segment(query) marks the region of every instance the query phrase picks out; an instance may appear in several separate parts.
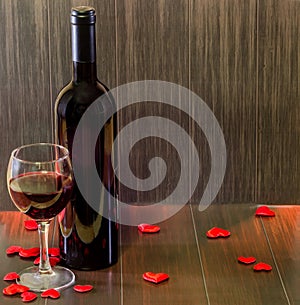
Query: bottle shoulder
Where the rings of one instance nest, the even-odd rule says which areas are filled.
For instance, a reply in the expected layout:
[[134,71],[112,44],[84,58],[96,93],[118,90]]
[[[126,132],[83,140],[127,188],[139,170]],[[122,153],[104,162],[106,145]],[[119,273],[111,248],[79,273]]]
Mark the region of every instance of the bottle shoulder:
[[[96,99],[104,94],[109,94],[109,90],[104,84],[97,80],[93,83],[85,82],[79,82],[77,83],[73,81],[69,82],[66,86],[62,88],[57,97],[55,103],[55,112],[61,117],[66,117],[68,113],[80,113],[82,114],[88,106],[92,104]],[[112,100],[110,94],[108,100]],[[101,105],[105,108],[105,105]]]
[[97,81],[90,83],[92,82],[77,82],[71,81],[61,89],[57,97],[56,101],[58,101],[62,98],[66,96],[70,96],[71,95],[76,97],[77,96],[81,98],[80,100],[81,102],[85,102],[91,99],[99,96],[109,91],[108,90],[108,89],[104,84],[97,80]]

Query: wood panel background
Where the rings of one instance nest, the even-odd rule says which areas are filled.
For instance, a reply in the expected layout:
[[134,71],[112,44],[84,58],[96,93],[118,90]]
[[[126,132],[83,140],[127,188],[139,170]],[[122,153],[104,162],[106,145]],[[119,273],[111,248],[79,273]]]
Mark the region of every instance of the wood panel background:
[[[300,47],[299,39],[300,19],[300,1],[294,0],[142,0],[80,0],[0,0],[0,16],[2,24],[0,31],[0,77],[2,86],[0,92],[0,125],[2,132],[0,138],[0,172],[1,176],[0,191],[1,211],[14,209],[8,197],[6,186],[6,167],[11,150],[18,145],[40,141],[52,141],[53,102],[59,90],[71,78],[71,62],[69,16],[71,6],[89,4],[95,7],[97,14],[97,58],[99,78],[111,88],[133,81],[148,79],[170,81],[190,89],[203,99],[215,114],[224,133],[227,150],[227,168],[224,181],[215,203],[255,202],[274,203],[300,203],[300,153],[299,103]],[[142,105],[121,113],[120,120],[121,127],[137,116],[158,113],[175,120],[191,135],[199,152],[201,166],[200,179],[192,200],[198,203],[206,185],[210,170],[210,158],[208,146],[200,128],[184,115],[172,109],[149,107]],[[153,195],[123,191],[122,196],[129,201],[147,202],[156,201],[172,190],[180,171],[177,156],[168,145],[154,139],[137,147],[130,163],[137,174],[145,172],[144,154],[152,150],[159,155],[170,157],[170,177],[165,187],[157,189]],[[189,170],[193,170],[193,156],[189,155]]]

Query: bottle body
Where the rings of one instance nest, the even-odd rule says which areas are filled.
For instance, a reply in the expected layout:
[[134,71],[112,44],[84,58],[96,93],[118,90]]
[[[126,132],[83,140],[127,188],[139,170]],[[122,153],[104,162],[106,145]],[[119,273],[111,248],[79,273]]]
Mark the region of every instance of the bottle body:
[[[105,268],[117,262],[118,256],[118,227],[114,202],[111,202],[116,195],[116,185],[111,161],[113,157],[113,144],[116,128],[116,119],[112,115],[105,123],[98,137],[97,143],[91,143],[95,148],[95,164],[99,176],[110,196],[105,192],[101,192],[98,211],[94,210],[83,197],[75,181],[73,196],[70,202],[58,217],[59,229],[59,244],[62,261],[69,267],[82,270],[92,270]],[[81,35],[80,28],[72,33],[73,55],[73,80],[61,90],[56,100],[54,117],[55,121],[55,132],[56,142],[68,148],[70,152],[71,160],[74,156],[72,151],[75,132],[80,120],[87,109],[99,96],[106,95],[109,99],[108,90],[96,77],[96,64],[94,59],[87,55],[84,61],[80,61],[81,54],[77,54],[79,48],[94,48],[96,44],[92,36],[88,46],[74,45],[75,36]],[[102,217],[103,213],[98,213],[104,209],[108,209],[113,216],[109,219]],[[89,130],[85,130],[82,150],[89,139]],[[105,113],[112,109],[106,109],[106,103],[103,102],[101,111]],[[90,179],[88,166],[85,170],[86,179]],[[90,32],[94,35],[92,23]],[[74,62],[74,52],[77,57]],[[110,101],[109,105],[115,105]]]

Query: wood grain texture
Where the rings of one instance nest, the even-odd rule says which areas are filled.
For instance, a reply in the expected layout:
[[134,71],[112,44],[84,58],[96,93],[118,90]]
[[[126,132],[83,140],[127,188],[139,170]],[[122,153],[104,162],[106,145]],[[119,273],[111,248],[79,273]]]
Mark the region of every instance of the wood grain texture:
[[18,146],[34,142],[47,142],[51,140],[51,121],[52,123],[49,78],[49,69],[48,60],[49,56],[48,33],[46,2],[38,0],[36,1],[26,0],[24,1],[0,1],[0,15],[1,21],[0,38],[1,42],[0,71],[1,88],[0,93],[0,110],[1,116],[0,125],[1,131],[0,142],[1,168],[0,175],[1,179],[0,188],[0,209],[14,209],[8,198],[6,186],[6,172],[7,164],[11,151]]
[[266,0],[260,2],[258,18],[259,29],[258,34],[258,50],[259,54],[258,63],[258,129],[258,192],[257,196],[258,200],[273,203],[300,203],[299,181],[300,177],[299,157],[300,141],[300,129],[299,125],[300,115],[300,83],[299,79],[300,71],[300,1],[280,1]]
[[[170,219],[159,224],[161,229],[159,233],[155,234],[141,234],[136,227],[123,226],[121,231],[122,255],[122,261],[123,295],[124,297],[123,304],[143,304],[148,305],[155,304],[159,305],[170,304],[187,304],[194,305],[207,304],[207,300],[205,292],[200,263],[199,262],[197,246],[189,207],[185,206],[180,212]],[[143,273],[148,271],[156,273],[161,272],[168,273],[170,277],[168,281],[157,285],[144,281],[142,277]]]
[[[214,204],[202,213],[198,211],[197,206],[193,206],[193,211],[200,250],[209,299],[211,305],[226,304],[251,304],[255,305],[260,304],[288,304],[285,294],[280,282],[278,274],[275,268],[270,273],[257,273],[253,271],[253,265],[246,266],[238,263],[237,258],[240,256],[253,256],[257,258],[257,262],[263,261],[274,266],[273,258],[262,226],[259,218],[254,216],[256,207],[251,205],[235,204],[218,205]],[[208,239],[205,234],[211,227],[218,227],[226,229],[231,232],[231,237],[224,239]]]
[[117,2],[117,32],[118,84],[147,79],[155,79],[175,82],[184,86],[188,86],[188,12],[187,1],[179,0],[174,1],[170,0],[142,0],[126,1],[122,0]]
[[272,249],[278,270],[281,275],[282,283],[287,293],[288,299],[290,300],[290,304],[300,304],[300,293],[299,289],[300,277],[300,206],[276,206],[271,208],[277,215],[271,219],[261,218]]
[[[256,160],[256,139],[255,135],[256,127],[256,62],[257,58],[256,49],[256,0],[242,1],[233,0],[229,1],[209,0],[207,1],[191,1],[191,47],[191,64],[190,68],[191,78],[190,89],[204,100],[214,113],[223,131],[227,149],[227,167],[223,185],[217,197],[216,202],[253,202],[255,198]],[[191,133],[197,146],[204,165],[202,176],[198,190],[194,195],[194,201],[200,200],[211,169],[210,160],[210,152],[205,139],[197,130],[196,125],[191,125]]]
[[[117,1],[117,63],[117,84],[121,85],[130,82],[144,80],[158,80],[172,82],[188,88],[189,62],[189,50],[188,46],[189,20],[187,1],[179,0],[175,1],[169,0],[143,0],[125,1]],[[136,191],[141,189],[138,181],[134,189],[127,189],[121,188],[121,199],[126,202],[142,204],[157,202],[168,196],[176,186],[180,172],[180,161],[172,146],[156,137],[149,137],[153,134],[152,129],[148,129],[149,138],[139,142],[130,157],[131,170],[140,178],[149,175],[148,163],[151,157],[159,157],[165,160],[168,165],[168,172],[164,184],[150,192]],[[164,104],[154,104],[146,101],[136,105],[132,105],[123,111],[119,117],[120,128],[132,121],[145,116],[159,116],[173,120],[188,132],[189,128],[189,118],[174,108]],[[143,128],[141,124],[135,130],[136,135]],[[123,101],[118,101],[121,107]],[[188,103],[188,101],[179,101],[183,103]],[[122,153],[122,146],[119,151]],[[159,171],[160,167],[155,169]]]
[[[13,148],[24,143],[52,140],[53,103],[60,88],[71,79],[71,56],[69,14],[72,6],[88,4],[94,6],[97,12],[97,57],[99,78],[111,88],[128,82],[145,79],[155,79],[173,82],[191,89],[207,103],[214,113],[224,133],[228,153],[226,174],[223,185],[215,201],[219,203],[238,202],[299,203],[299,125],[299,18],[300,2],[296,0],[277,1],[273,0],[174,0],[113,0],[105,1],[53,0],[0,0],[0,15],[2,22],[0,33],[1,44],[0,75],[2,86],[0,93],[1,132],[0,143],[0,175],[3,181],[0,185],[0,210],[12,210],[14,206],[9,201],[5,183],[5,172],[9,155]],[[147,173],[145,158],[154,155],[164,157],[169,156],[170,176],[164,185],[150,194],[137,193],[125,189],[123,198],[132,203],[137,202],[145,204],[159,200],[166,194],[171,192],[180,174],[178,156],[172,147],[163,141],[151,138],[139,143],[135,148],[130,162],[133,170],[140,177]],[[195,141],[200,157],[200,179],[192,201],[199,202],[207,182],[210,170],[210,151],[204,135],[199,127],[178,111],[167,107],[150,104],[132,107],[119,115],[121,127],[135,118],[151,114],[168,117],[183,127]],[[189,171],[194,170],[194,160],[189,146]],[[195,110],[191,104],[190,113]]]
[[[161,228],[160,233],[149,235],[140,233],[135,227],[121,226],[120,258],[117,264],[110,268],[91,272],[83,272],[75,271],[78,284],[90,283],[94,285],[94,289],[91,293],[81,294],[76,293],[70,288],[62,291],[61,298],[55,301],[56,304],[74,304],[79,305],[88,303],[105,304],[192,304],[208,304],[212,305],[227,304],[263,305],[270,304],[299,304],[300,299],[299,290],[299,248],[300,242],[299,227],[300,207],[284,205],[272,207],[276,214],[274,218],[261,218],[255,216],[256,205],[242,204],[230,204],[220,205],[214,204],[200,214],[196,206],[186,205],[178,214],[159,224]],[[12,244],[28,247],[36,246],[38,241],[37,231],[26,231],[22,222],[28,218],[19,212],[0,212],[0,277],[11,271],[18,271],[32,264],[32,259],[22,259],[17,255],[9,256],[5,255],[5,249]],[[269,272],[253,272],[253,265],[244,265],[237,262],[237,256],[255,256],[257,260],[272,264],[273,270]],[[142,275],[145,271],[166,272],[170,275],[169,281],[156,285],[144,281]],[[229,230],[231,234],[230,238],[214,240],[206,238],[205,232],[213,226],[218,226]],[[0,304],[16,304],[16,298],[1,295]],[[50,300],[44,300],[39,297],[34,304],[50,304]],[[4,281],[0,281],[0,290],[9,285]],[[57,232],[52,224],[50,233]],[[53,242],[50,246],[57,246],[55,238]]]
[[[59,299],[55,300],[55,304],[60,305],[70,304],[79,305],[85,305],[88,301],[90,305],[91,304],[97,304],[101,305],[110,304],[114,304],[118,305],[123,303],[121,303],[120,287],[121,287],[120,280],[120,264],[111,267],[103,270],[93,271],[79,271],[73,270],[76,278],[76,283],[84,285],[86,284],[93,285],[93,290],[88,293],[78,293],[74,291],[72,287],[68,288],[61,292],[61,296]],[[44,305],[49,304],[46,300]]]

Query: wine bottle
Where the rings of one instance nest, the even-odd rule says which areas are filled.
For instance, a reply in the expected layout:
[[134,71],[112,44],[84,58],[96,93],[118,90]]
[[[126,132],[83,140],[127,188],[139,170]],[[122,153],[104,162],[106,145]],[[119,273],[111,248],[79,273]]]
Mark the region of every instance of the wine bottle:
[[[111,158],[113,154],[113,142],[116,130],[116,119],[114,114],[105,123],[98,137],[95,150],[95,162],[98,173],[105,188],[113,196],[108,196],[106,192],[101,193],[98,212],[91,207],[82,195],[75,179],[74,193],[71,201],[58,217],[59,227],[59,243],[62,260],[67,267],[83,270],[92,270],[105,268],[117,262],[118,254],[118,225],[113,216],[109,219],[102,217],[103,213],[98,213],[104,209],[115,209],[112,201],[116,194],[115,179],[112,166]],[[55,132],[56,142],[68,148],[71,156],[71,161],[74,157],[72,147],[75,132],[80,120],[87,109],[98,97],[105,95],[109,96],[107,87],[98,80],[96,69],[96,57],[95,26],[96,16],[94,8],[85,6],[72,8],[71,15],[71,29],[73,76],[71,81],[58,94],[55,104]],[[86,144],[89,139],[87,130],[82,141]],[[102,112],[108,111],[105,102],[101,107]],[[88,180],[88,168],[86,168],[86,175]]]

